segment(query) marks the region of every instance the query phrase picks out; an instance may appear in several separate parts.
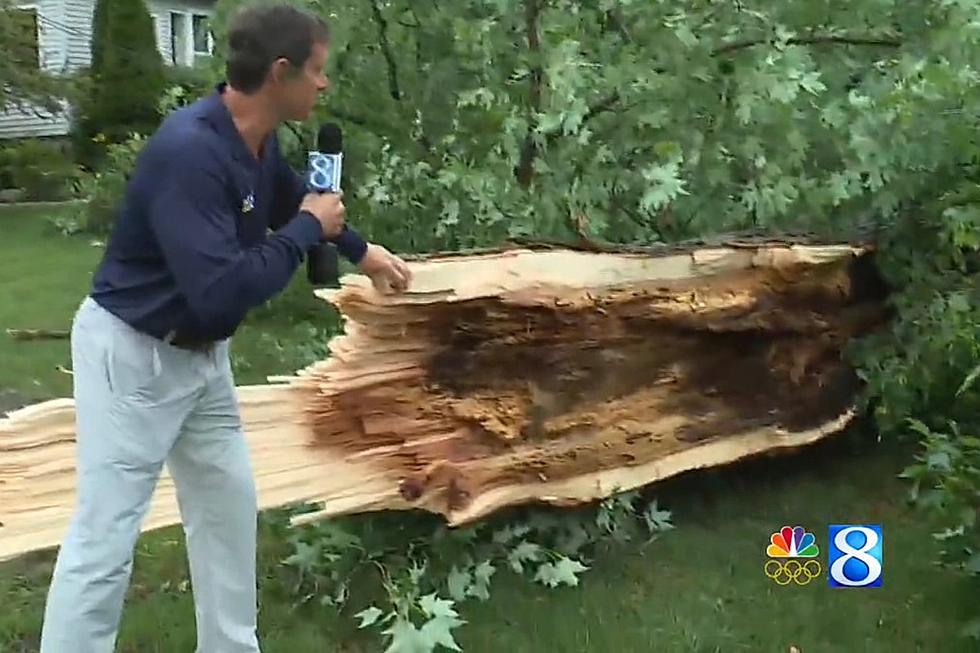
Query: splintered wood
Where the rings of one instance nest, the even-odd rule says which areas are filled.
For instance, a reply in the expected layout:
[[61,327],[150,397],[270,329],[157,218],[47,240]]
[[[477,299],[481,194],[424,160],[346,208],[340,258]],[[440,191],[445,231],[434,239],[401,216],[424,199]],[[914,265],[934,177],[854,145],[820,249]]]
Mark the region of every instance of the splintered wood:
[[[363,276],[346,277],[340,289],[317,292],[345,316],[345,331],[329,343],[331,357],[270,385],[241,388],[241,407],[263,509],[300,501],[323,502],[317,517],[370,510],[418,508],[442,514],[451,525],[473,521],[505,506],[534,501],[566,506],[597,499],[697,468],[725,464],[747,456],[806,445],[843,429],[851,418],[858,381],[840,354],[844,344],[887,321],[883,290],[867,250],[860,245],[743,244],[655,253],[591,253],[557,249],[518,249],[492,253],[438,257],[411,263],[415,279],[410,293],[379,295]],[[73,417],[69,399],[30,407],[0,422],[0,559],[57,543],[73,509]],[[144,527],[149,529],[179,522],[173,484],[165,472]]]

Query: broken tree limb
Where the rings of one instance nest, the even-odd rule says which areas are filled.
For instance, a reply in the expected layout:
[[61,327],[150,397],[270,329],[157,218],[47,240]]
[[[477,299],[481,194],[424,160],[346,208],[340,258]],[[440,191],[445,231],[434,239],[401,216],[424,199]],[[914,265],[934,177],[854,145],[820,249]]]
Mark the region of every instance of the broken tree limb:
[[[345,276],[340,289],[316,291],[344,315],[344,332],[329,342],[330,357],[270,384],[240,388],[241,406],[262,509],[298,502],[319,502],[323,510],[302,520],[354,512],[416,508],[440,514],[453,526],[470,522],[505,507],[531,501],[568,506],[601,498],[694,469],[726,464],[749,456],[805,446],[842,430],[853,417],[858,379],[840,354],[845,344],[887,322],[886,291],[874,271],[871,247],[860,244],[800,244],[765,240],[649,251],[587,252],[548,247],[430,257],[412,262],[414,285],[406,295],[379,295],[364,276]],[[0,559],[58,543],[73,508],[73,411],[69,399],[24,408],[0,424]],[[171,479],[164,474],[145,524],[147,530],[179,522]]]
[[10,337],[16,340],[38,340],[67,339],[70,337],[70,332],[66,330],[32,329],[7,329],[6,332]]

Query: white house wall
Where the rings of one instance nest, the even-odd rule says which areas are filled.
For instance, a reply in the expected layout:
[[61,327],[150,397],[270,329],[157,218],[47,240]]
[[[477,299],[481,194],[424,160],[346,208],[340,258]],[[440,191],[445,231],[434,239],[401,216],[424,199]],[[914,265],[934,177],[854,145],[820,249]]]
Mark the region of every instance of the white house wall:
[[67,40],[65,50],[66,68],[70,71],[75,71],[88,66],[91,61],[90,43],[92,32],[92,19],[94,11],[94,0],[60,0],[65,16],[65,27]]
[[[38,0],[24,3],[20,6],[37,8],[38,13],[39,35],[39,58],[44,69],[57,73],[69,73],[87,67],[91,61],[92,22],[95,0]],[[66,110],[55,117],[33,108],[33,110],[0,112],[0,139],[66,135],[70,127],[70,111]],[[171,11],[207,14],[213,13],[214,0],[147,0],[147,7],[154,18],[158,49],[166,64],[173,62],[170,44],[170,15]]]

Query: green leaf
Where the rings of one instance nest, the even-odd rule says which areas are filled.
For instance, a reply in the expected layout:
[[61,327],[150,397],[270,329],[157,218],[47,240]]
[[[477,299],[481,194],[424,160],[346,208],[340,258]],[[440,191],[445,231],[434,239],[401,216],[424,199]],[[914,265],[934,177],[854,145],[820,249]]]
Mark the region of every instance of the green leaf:
[[756,96],[751,93],[739,93],[736,98],[736,106],[735,115],[742,125],[748,125],[752,120],[754,107],[757,102]]
[[698,42],[697,36],[695,34],[688,23],[681,23],[674,31],[675,34],[680,42],[685,46],[689,48],[694,47]]
[[804,88],[806,91],[815,95],[827,90],[826,86],[820,79],[820,73],[812,71],[803,75],[800,81],[800,86]]
[[970,389],[980,375],[980,364],[977,364],[966,377],[956,392],[956,396],[961,396]]
[[667,510],[660,510],[656,499],[648,505],[643,514],[644,521],[648,529],[651,533],[669,530],[674,527],[670,520],[672,515],[671,511]]
[[448,590],[453,599],[457,601],[463,601],[467,597],[472,581],[472,576],[469,570],[461,570],[454,564],[447,580],[448,586]]
[[560,584],[565,584],[571,586],[577,586],[579,582],[578,574],[589,569],[578,561],[568,557],[563,556],[555,563],[544,563],[539,566],[536,574],[534,580],[542,583],[550,587],[556,587]]
[[689,194],[685,189],[685,182],[679,176],[679,166],[677,162],[672,162],[662,165],[654,164],[644,169],[641,173],[644,179],[648,181],[650,185],[643,194],[639,206],[646,212],[656,211],[664,207],[674,198]]
[[540,560],[543,556],[543,552],[541,546],[535,543],[523,539],[508,555],[508,561],[511,567],[516,573],[523,573],[523,563]]
[[484,601],[488,600],[490,596],[489,591],[489,587],[491,579],[496,570],[492,563],[487,559],[475,567],[473,574],[473,582],[469,589],[469,595],[473,596]]
[[928,466],[933,469],[944,470],[948,471],[950,468],[951,459],[949,453],[944,451],[940,451],[932,453],[928,456],[927,461]]
[[614,530],[615,526],[613,514],[607,505],[603,504],[599,509],[596,516],[596,524],[599,528],[608,533]]
[[420,609],[430,618],[421,628],[420,633],[422,639],[431,651],[437,646],[442,646],[457,651],[461,650],[454,639],[451,630],[465,624],[453,607],[453,601],[438,598],[434,593],[422,597],[419,602]]
[[435,592],[422,596],[419,602],[420,609],[429,617],[457,617],[458,615],[453,608],[453,601],[439,598]]
[[423,579],[428,570],[428,560],[423,560],[421,561],[413,561],[412,565],[408,568],[408,576],[409,580],[414,587],[419,587]]
[[795,100],[798,94],[798,85],[794,82],[787,80],[775,83],[768,89],[769,96],[773,99],[787,104]]
[[458,651],[462,650],[458,645],[453,636],[451,629],[464,623],[460,621],[443,618],[437,618],[430,620],[423,625],[420,632],[420,637],[429,651],[433,650],[438,646],[442,646],[451,650]]
[[295,552],[284,560],[284,564],[295,566],[303,573],[307,573],[313,570],[319,559],[321,549],[319,543],[314,544],[298,541],[295,545]]
[[384,614],[382,610],[372,605],[355,614],[354,617],[360,619],[360,622],[357,628],[362,629],[371,626]]
[[522,523],[520,524],[510,524],[496,531],[493,536],[493,541],[498,544],[506,544],[517,538],[527,534],[532,529],[529,525]]
[[429,639],[423,635],[412,621],[399,617],[382,634],[390,636],[391,640],[384,653],[430,653],[434,647]]

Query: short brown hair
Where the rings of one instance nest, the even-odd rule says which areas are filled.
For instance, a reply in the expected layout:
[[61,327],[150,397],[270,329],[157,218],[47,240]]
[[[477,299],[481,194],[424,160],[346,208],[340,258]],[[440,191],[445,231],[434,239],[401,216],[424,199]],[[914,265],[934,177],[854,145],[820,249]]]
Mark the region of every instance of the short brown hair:
[[229,30],[226,69],[227,80],[230,86],[244,93],[256,92],[262,85],[272,65],[278,58],[286,58],[297,68],[302,67],[310,57],[314,44],[325,44],[329,42],[329,29],[324,19],[287,4],[249,6],[237,13]]

